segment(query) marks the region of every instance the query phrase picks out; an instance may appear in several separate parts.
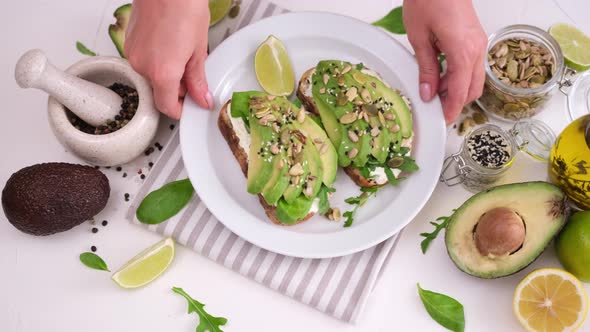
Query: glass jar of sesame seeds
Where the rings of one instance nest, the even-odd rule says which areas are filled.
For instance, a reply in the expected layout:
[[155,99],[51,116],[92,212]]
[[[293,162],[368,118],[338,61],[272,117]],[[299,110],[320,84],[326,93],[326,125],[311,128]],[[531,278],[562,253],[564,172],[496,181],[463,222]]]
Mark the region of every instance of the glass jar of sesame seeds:
[[531,117],[541,112],[562,81],[565,68],[563,55],[561,49],[555,39],[545,31],[536,27],[528,25],[510,25],[489,36],[487,60],[485,64],[486,78],[482,95],[477,101],[478,105],[490,114],[502,120],[516,121]]
[[533,120],[517,122],[511,129],[507,131],[495,125],[490,124],[479,127],[466,135],[459,151],[451,155],[445,159],[440,180],[449,186],[461,184],[468,190],[475,193],[488,189],[497,185],[508,172],[513,164],[518,151],[523,151],[538,160],[544,161],[548,159],[551,148],[555,140],[555,136],[552,130],[542,122]]

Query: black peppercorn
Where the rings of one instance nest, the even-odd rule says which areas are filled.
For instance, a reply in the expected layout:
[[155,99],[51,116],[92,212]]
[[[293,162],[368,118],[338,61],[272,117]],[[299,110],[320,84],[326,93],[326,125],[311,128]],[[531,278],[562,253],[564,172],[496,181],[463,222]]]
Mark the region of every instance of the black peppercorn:
[[98,228],[94,227],[92,229],[92,233],[97,233],[98,232]]
[[92,252],[96,252],[97,250],[96,246],[91,246],[91,250]]
[[108,225],[108,221],[107,220],[103,220],[102,222],[102,226],[107,226]]

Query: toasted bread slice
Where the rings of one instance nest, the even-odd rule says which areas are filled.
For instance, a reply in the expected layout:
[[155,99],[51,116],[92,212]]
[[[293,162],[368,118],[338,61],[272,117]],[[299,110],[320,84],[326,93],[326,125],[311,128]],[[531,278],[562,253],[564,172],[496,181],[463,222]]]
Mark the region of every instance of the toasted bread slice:
[[[220,112],[218,119],[218,126],[222,134],[229,146],[245,177],[247,177],[248,171],[248,151],[245,151],[240,145],[238,136],[236,134],[231,121],[228,105],[232,104],[230,99],[229,101],[225,103]],[[308,214],[302,219],[295,223],[287,225],[280,222],[277,217],[276,211],[276,207],[268,204],[265,200],[262,195],[258,194],[259,201],[268,217],[273,223],[284,226],[289,226],[301,223],[311,218],[315,213],[312,212]]]
[[[313,67],[304,72],[299,82],[296,94],[307,111],[316,115],[320,115],[319,111],[312,96],[308,96],[304,93],[309,90],[312,81],[311,77],[315,71],[315,67]],[[345,172],[353,181],[357,185],[361,187],[379,187],[387,184],[387,182],[379,184],[372,179],[364,177],[357,168],[351,165],[343,168]],[[408,105],[411,112],[411,105]]]

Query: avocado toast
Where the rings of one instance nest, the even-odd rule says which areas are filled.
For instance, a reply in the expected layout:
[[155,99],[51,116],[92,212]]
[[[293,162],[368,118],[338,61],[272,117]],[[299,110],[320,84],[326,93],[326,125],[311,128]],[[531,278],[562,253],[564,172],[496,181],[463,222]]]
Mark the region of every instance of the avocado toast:
[[255,91],[233,93],[232,98],[222,107],[218,119],[218,126],[247,179],[247,191],[252,194],[256,194],[268,217],[275,223],[282,225],[293,225],[311,218],[316,212],[325,213],[328,207],[328,194],[335,179],[338,165],[336,150],[323,130],[304,109],[296,106],[283,97],[277,97]]
[[409,100],[385,83],[378,74],[360,64],[356,65],[346,62],[334,60],[319,61],[317,66],[306,71],[300,80],[297,92],[298,97],[309,111],[320,116],[324,127],[337,152],[339,164],[357,185],[364,187],[382,186],[387,183],[396,184],[402,172],[410,172],[418,169],[413,159],[409,157],[413,139],[412,115]]

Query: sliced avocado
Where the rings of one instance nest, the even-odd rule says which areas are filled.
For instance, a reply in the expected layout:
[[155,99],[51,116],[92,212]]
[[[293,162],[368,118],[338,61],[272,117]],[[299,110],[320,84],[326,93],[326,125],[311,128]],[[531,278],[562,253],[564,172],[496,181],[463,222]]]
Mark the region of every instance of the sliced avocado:
[[321,188],[323,181],[323,167],[322,160],[319,153],[309,136],[306,141],[306,146],[303,152],[304,152],[305,159],[304,163],[307,163],[309,170],[309,174],[308,179],[305,186],[312,185],[312,193],[307,197],[316,197],[318,193]]
[[124,49],[126,31],[128,26],[129,21],[132,11],[132,4],[125,4],[116,9],[113,15],[116,19],[116,23],[109,25],[109,34],[119,53],[121,57],[125,58]]
[[242,118],[242,119],[249,130],[250,110],[250,106],[249,102],[252,97],[257,96],[264,96],[264,93],[256,91],[247,91],[243,92],[234,92],[232,95],[230,112],[231,110],[231,116],[235,118]]
[[[392,133],[386,129],[381,131],[377,136],[373,138],[373,143],[371,151],[371,155],[380,163],[384,163],[388,156]],[[377,127],[382,127],[377,117],[372,117],[368,120],[370,120],[372,128]]]
[[252,194],[257,194],[261,193],[273,175],[273,168],[276,157],[269,151],[268,142],[278,139],[277,136],[273,131],[271,127],[261,125],[252,111],[249,118],[251,141],[249,155],[247,182],[247,191]]
[[568,207],[565,194],[557,187],[545,182],[529,182],[504,185],[476,194],[466,201],[449,219],[445,239],[448,254],[457,267],[464,272],[480,278],[497,278],[513,274],[523,269],[531,263],[540,255],[566,222],[568,214]]
[[273,170],[272,175],[267,184],[263,189],[261,193],[265,200],[269,205],[274,206],[282,196],[285,191],[289,185],[290,181],[290,178],[287,173],[288,171],[287,167],[279,167],[279,163],[283,160],[283,164],[286,159],[286,153],[283,149],[280,154],[273,160]]
[[399,121],[400,130],[403,137],[407,138],[411,137],[413,129],[412,116],[411,112],[407,104],[402,97],[399,92],[388,87],[380,80],[370,75],[364,75],[367,79],[368,84],[374,87],[375,94],[381,97],[391,103],[391,109],[394,113]]
[[[285,202],[289,204],[293,203],[302,192],[305,181],[310,172],[310,164],[305,162],[304,152],[307,148],[304,148],[299,157],[296,158],[295,163],[301,163],[303,170],[303,172],[298,178],[297,184],[294,180],[298,177],[292,177],[289,185],[285,191],[283,195]],[[295,138],[294,137],[294,141],[296,142],[300,141]]]
[[286,225],[294,224],[304,218],[309,212],[313,203],[313,199],[308,198],[303,195],[298,195],[290,204],[284,199],[279,199],[277,206],[277,219],[282,223]]
[[[322,181],[327,187],[331,187],[335,180],[338,166],[338,156],[336,150],[326,133],[314,120],[307,116],[305,120],[301,125],[301,126],[308,134],[320,156],[323,174]],[[323,154],[319,152],[323,150]]]

